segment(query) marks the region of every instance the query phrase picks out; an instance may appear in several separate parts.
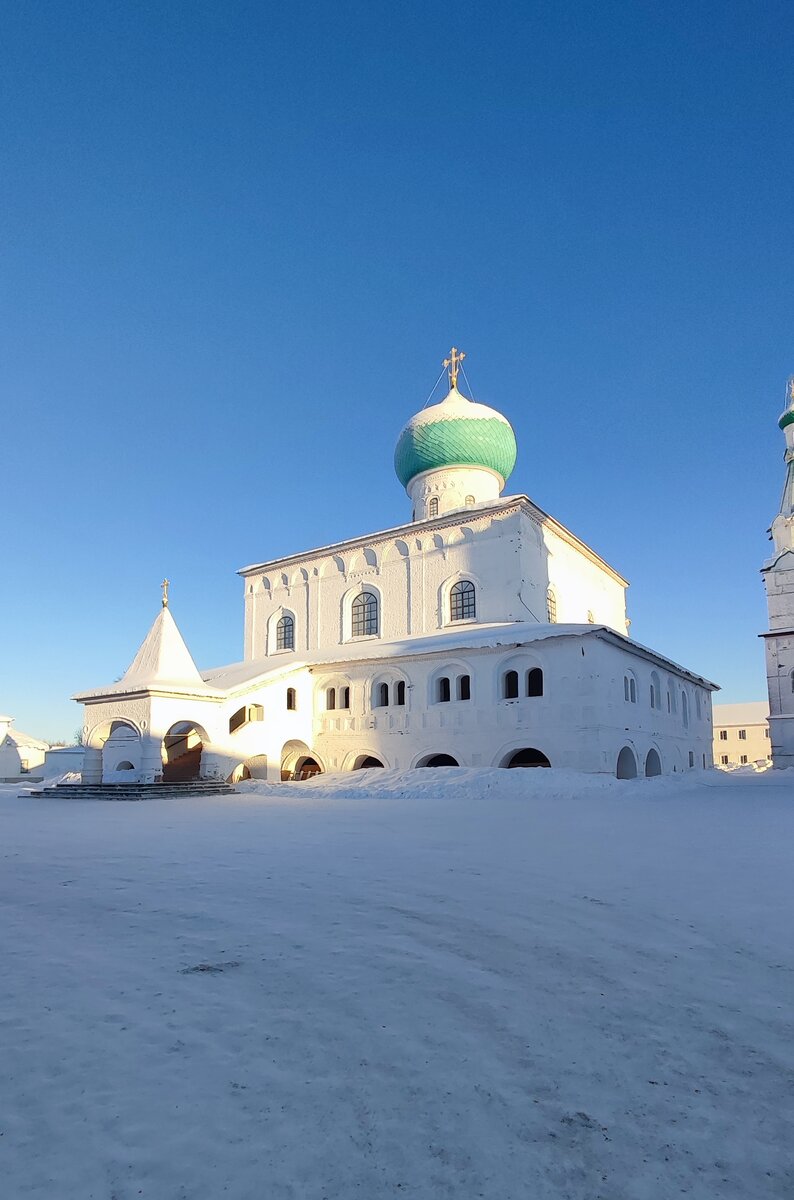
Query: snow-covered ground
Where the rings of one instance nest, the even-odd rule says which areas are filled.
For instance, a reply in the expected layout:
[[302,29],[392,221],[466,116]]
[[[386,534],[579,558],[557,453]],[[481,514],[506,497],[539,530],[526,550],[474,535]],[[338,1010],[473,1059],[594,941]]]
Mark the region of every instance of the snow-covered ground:
[[17,799],[16,788],[0,788],[0,962],[0,1195],[55,1200],[333,1200],[393,1197],[516,1200],[762,1200],[794,1196],[794,870],[794,780],[791,773],[707,775],[627,782],[548,771],[479,772],[445,769],[402,774],[380,771],[287,786],[257,785],[224,799],[117,803]]

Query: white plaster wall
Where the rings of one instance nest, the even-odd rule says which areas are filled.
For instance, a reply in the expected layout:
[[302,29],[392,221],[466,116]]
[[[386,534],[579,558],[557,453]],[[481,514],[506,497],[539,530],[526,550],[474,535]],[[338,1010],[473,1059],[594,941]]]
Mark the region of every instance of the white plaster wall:
[[519,507],[500,513],[474,510],[450,526],[417,523],[408,537],[386,539],[303,562],[298,566],[245,579],[245,651],[248,661],[277,657],[275,627],[280,614],[287,612],[295,619],[295,650],[327,650],[350,641],[349,609],[355,592],[371,589],[380,598],[380,638],[387,640],[432,633],[449,626],[448,590],[458,578],[470,578],[477,586],[477,620],[484,623],[532,619],[547,622],[547,593],[550,583],[557,597],[558,623],[586,623],[591,611],[594,623],[606,624],[625,634],[625,588],[609,570],[567,541],[550,526],[534,520]]
[[494,472],[485,468],[459,466],[424,472],[414,477],[406,487],[413,506],[413,520],[417,522],[432,519],[429,511],[432,498],[438,499],[438,515],[467,508],[467,498],[471,497],[472,505],[498,499],[504,486],[504,481]]

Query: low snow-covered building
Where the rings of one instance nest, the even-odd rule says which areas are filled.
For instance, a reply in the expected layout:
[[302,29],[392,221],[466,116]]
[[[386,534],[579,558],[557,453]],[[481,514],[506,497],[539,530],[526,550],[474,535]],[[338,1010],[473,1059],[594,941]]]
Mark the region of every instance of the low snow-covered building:
[[159,614],[127,673],[116,683],[76,695],[85,706],[84,781],[259,777],[274,779],[373,766],[558,766],[630,777],[701,768],[712,765],[711,694],[716,685],[626,637],[625,578],[526,495],[501,495],[517,458],[514,433],[504,415],[461,394],[456,384],[460,358],[454,350],[448,364],[450,388],[446,398],[414,415],[399,435],[394,467],[412,502],[411,521],[393,528],[244,568],[244,661],[199,672],[167,607],[167,589]]
[[46,751],[50,748],[47,742],[12,728],[14,718],[0,715],[0,780],[14,780],[32,773],[44,763]]

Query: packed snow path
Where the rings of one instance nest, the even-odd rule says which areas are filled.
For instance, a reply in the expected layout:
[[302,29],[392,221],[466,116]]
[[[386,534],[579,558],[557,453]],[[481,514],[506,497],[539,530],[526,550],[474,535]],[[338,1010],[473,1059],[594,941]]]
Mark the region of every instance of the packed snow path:
[[18,799],[14,789],[0,789],[2,912],[0,1175],[3,1197],[69,1200],[337,1200],[393,1197],[515,1200],[790,1199],[793,1194],[794,784],[791,773],[621,782],[549,771],[483,772],[432,770],[406,775],[381,771],[287,787],[261,786],[221,799],[130,804]]

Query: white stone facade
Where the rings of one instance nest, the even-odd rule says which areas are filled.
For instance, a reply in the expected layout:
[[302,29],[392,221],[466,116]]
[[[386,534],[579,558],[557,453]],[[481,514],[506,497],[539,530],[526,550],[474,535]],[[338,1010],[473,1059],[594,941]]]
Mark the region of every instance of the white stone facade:
[[773,765],[778,768],[794,767],[794,387],[790,391],[789,406],[779,420],[786,439],[785,461],[786,477],[780,509],[773,522],[770,531],[775,551],[762,570],[766,590],[769,618],[769,631],[761,635],[765,641],[767,679],[769,703],[769,720]]
[[681,771],[712,766],[711,694],[714,685],[626,638],[625,579],[525,495],[500,497],[504,478],[489,466],[454,462],[419,472],[410,465],[442,451],[495,437],[485,456],[509,473],[512,431],[485,406],[472,406],[480,425],[470,438],[465,397],[452,390],[437,414],[421,414],[401,462],[415,517],[410,523],[332,546],[244,567],[244,661],[199,673],[166,607],[121,682],[76,696],[85,706],[85,781],[174,778],[192,768],[205,777],[237,779],[242,773],[274,780],[312,770],[343,771],[371,765],[410,768],[441,760],[469,767],[537,764],[624,775]]

